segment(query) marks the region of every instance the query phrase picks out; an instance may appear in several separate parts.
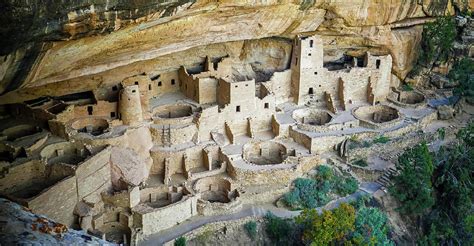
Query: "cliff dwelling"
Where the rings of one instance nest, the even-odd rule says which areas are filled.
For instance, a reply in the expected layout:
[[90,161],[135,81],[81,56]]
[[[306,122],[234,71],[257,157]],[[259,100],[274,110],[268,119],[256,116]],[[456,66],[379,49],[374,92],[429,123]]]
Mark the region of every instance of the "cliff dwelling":
[[[20,2],[9,1],[2,36],[12,36],[14,42],[3,38],[0,56],[0,204],[5,212],[0,214],[0,244],[87,244],[83,240],[106,245],[298,245],[308,245],[319,240],[304,221],[346,211],[355,220],[344,236],[321,245],[367,240],[363,219],[378,211],[384,220],[376,245],[407,245],[429,232],[426,226],[411,232],[413,221],[395,207],[403,203],[394,192],[407,162],[414,165],[420,158],[403,158],[416,146],[427,146],[422,156],[433,155],[431,162],[443,159],[434,154],[458,145],[472,123],[474,108],[471,92],[474,33],[474,20],[464,11],[472,11],[474,4],[452,0],[448,4],[365,1],[350,4],[332,1],[291,3],[260,1],[199,1],[106,2],[52,4],[50,11],[46,6],[24,7],[35,13],[30,24]],[[453,46],[444,58],[428,63],[421,60],[445,54],[440,49],[428,56],[427,29],[439,22],[439,18],[452,18]],[[270,228],[276,220],[287,224],[291,231],[277,239]],[[35,221],[24,222],[23,235],[8,213],[25,216]],[[441,161],[430,170],[434,180],[445,162]],[[434,205],[424,212],[442,209]],[[440,188],[432,183],[430,189]]]

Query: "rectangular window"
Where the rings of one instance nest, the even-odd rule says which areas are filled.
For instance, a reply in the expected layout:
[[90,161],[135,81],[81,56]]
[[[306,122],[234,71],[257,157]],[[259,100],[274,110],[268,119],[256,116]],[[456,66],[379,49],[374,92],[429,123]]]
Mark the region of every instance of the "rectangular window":
[[313,45],[313,40],[310,40],[310,46],[312,49]]
[[135,85],[138,85],[139,84],[138,81],[135,81]]
[[115,112],[111,112],[110,115],[111,118],[115,118],[116,117],[116,113]]
[[151,90],[151,84],[149,84],[148,87],[149,90]]
[[264,103],[264,108],[268,109],[269,107],[269,103]]
[[379,69],[381,64],[381,62],[378,58],[376,61],[376,68]]
[[240,106],[236,106],[236,112],[240,112]]
[[295,65],[299,64],[298,63],[298,58],[296,56],[295,61]]
[[309,87],[308,94],[312,95],[314,92],[312,86],[310,89]]
[[87,107],[88,115],[92,115],[93,111],[93,107],[91,106],[89,106]]
[[171,79],[171,84],[174,85],[175,85],[175,79]]
[[160,80],[158,83],[158,86],[162,86],[162,82]]

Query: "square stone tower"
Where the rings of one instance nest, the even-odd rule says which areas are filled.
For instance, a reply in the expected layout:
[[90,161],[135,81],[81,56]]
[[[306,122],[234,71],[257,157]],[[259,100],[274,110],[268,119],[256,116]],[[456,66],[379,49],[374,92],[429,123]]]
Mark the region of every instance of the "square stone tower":
[[324,96],[324,92],[316,87],[317,82],[321,83],[323,78],[323,41],[319,36],[315,35],[316,36],[304,37],[299,36],[295,39],[293,47],[291,64],[292,76],[292,90],[291,92],[296,104],[300,105],[304,104],[307,98],[312,97],[317,97],[322,103]]

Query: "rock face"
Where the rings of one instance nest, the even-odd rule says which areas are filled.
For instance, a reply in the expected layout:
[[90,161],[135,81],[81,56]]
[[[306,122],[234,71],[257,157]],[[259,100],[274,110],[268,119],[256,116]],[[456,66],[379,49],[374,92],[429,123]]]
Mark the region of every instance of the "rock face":
[[[372,0],[338,1],[321,0],[317,1],[207,1],[203,0],[157,1],[89,1],[59,2],[44,4],[37,1],[21,3],[9,0],[2,7],[7,14],[1,17],[0,41],[0,93],[5,94],[0,99],[1,103],[11,103],[24,98],[58,94],[62,87],[68,89],[70,93],[94,89],[98,84],[107,83],[112,79],[122,79],[135,73],[165,72],[187,62],[193,64],[200,57],[192,56],[202,50],[222,56],[232,52],[227,48],[237,48],[245,41],[241,58],[248,58],[246,51],[254,51],[253,46],[261,45],[259,39],[273,37],[293,38],[296,34],[323,34],[328,50],[349,48],[347,44],[362,49],[391,54],[393,58],[393,73],[402,80],[411,68],[415,53],[409,51],[420,41],[421,29],[418,25],[437,15],[452,14],[455,8],[473,8],[462,0],[455,1],[455,6],[449,1],[414,0],[378,1]],[[272,59],[289,58],[288,48],[274,50],[258,63],[262,68],[273,63]],[[273,38],[262,41],[267,45],[278,46],[282,39]],[[191,61],[179,60],[169,62],[170,57],[188,57]]]
[[128,185],[138,186],[141,182],[145,181],[149,174],[148,170],[145,164],[146,162],[138,155],[132,150],[127,148],[113,147],[111,155],[111,166],[112,164],[111,173],[112,183],[115,189],[120,190],[126,189]]
[[64,225],[57,223],[42,216],[31,213],[25,208],[17,204],[6,199],[0,198],[0,219],[1,223],[0,238],[0,242],[5,245],[115,245],[108,242],[89,235],[81,231],[70,229]]

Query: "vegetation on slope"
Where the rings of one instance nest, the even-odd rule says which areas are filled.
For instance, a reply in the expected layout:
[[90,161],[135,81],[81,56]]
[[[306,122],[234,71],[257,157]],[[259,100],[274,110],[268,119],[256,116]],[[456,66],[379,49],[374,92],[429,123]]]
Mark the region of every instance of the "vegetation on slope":
[[473,208],[474,192],[474,122],[457,133],[457,140],[454,144],[447,147],[441,147],[437,153],[429,153],[425,144],[419,145],[405,151],[399,159],[401,172],[395,179],[394,185],[390,190],[393,196],[397,198],[401,204],[400,211],[409,216],[418,216],[422,222],[419,228],[423,235],[419,242],[420,245],[474,245],[474,212]]
[[282,219],[270,214],[266,218],[266,231],[272,241],[275,245],[378,245],[394,245],[389,236],[388,218],[379,208],[367,206],[368,200],[364,199],[360,199],[354,204],[343,203],[332,211],[326,210],[319,212],[315,209],[305,209],[299,216],[294,219]]
[[317,168],[317,173],[311,178],[299,178],[294,181],[294,188],[288,193],[284,195],[283,200],[287,206],[293,209],[316,208],[327,204],[334,196],[336,194],[340,196],[345,196],[354,193],[358,188],[358,183],[356,179],[347,175],[346,177],[335,173],[331,167],[324,165],[322,165]]

